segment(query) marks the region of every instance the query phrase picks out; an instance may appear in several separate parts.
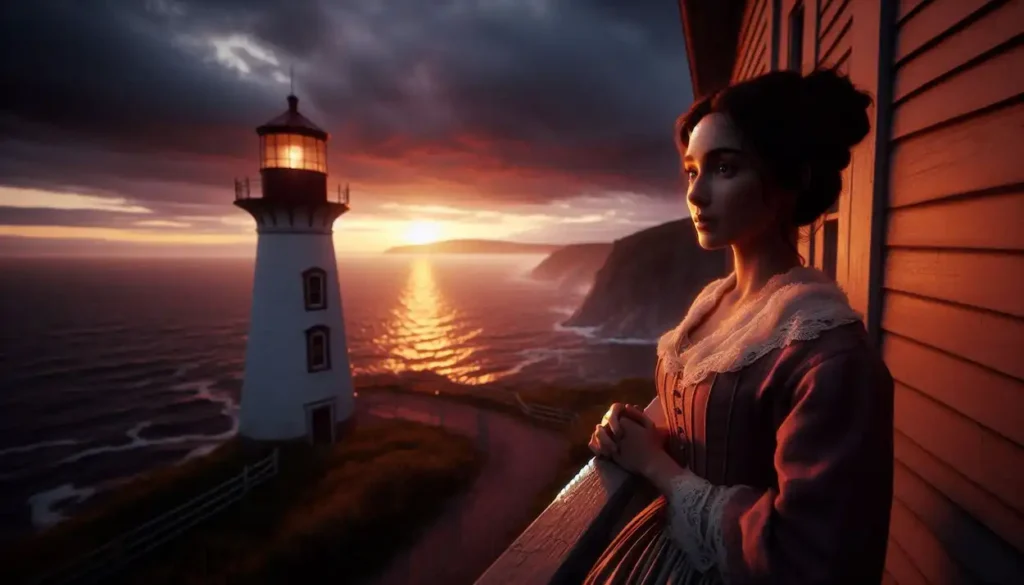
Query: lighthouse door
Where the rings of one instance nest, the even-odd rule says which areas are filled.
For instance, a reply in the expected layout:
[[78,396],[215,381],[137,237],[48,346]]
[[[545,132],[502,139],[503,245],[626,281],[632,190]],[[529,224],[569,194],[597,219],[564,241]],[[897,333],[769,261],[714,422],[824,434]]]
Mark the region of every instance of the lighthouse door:
[[334,427],[333,404],[324,404],[311,409],[309,418],[310,424],[310,435],[311,441],[315,444],[329,444],[334,442]]

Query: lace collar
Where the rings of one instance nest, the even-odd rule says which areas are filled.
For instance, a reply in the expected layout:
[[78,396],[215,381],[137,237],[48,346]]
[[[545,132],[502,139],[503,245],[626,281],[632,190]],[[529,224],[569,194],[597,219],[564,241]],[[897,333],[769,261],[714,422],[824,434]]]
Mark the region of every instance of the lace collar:
[[663,361],[663,369],[670,374],[681,373],[679,388],[693,385],[711,374],[737,371],[753,363],[773,350],[788,346],[791,342],[815,339],[823,332],[836,327],[861,320],[861,316],[851,308],[845,294],[836,283],[817,269],[797,267],[785,273],[772,277],[756,295],[735,309],[731,316],[719,324],[715,330],[695,344],[691,344],[688,334],[735,284],[735,273],[712,282],[698,295],[684,319],[678,326],[661,337],[658,344],[658,355]]

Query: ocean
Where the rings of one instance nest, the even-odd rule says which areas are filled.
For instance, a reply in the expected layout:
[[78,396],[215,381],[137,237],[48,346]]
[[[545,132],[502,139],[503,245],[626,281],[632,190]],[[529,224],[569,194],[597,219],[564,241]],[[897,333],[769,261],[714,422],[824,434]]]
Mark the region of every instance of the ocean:
[[[0,261],[0,520],[0,538],[53,524],[83,508],[97,494],[143,472],[200,456],[235,435],[254,269],[253,259],[5,259]],[[357,381],[379,375],[427,372],[486,391],[489,383],[522,387],[539,383],[608,382],[632,376],[650,376],[654,363],[653,341],[596,339],[591,331],[560,326],[582,300],[586,291],[566,292],[527,275],[543,256],[380,256],[339,259],[339,269],[350,358]]]

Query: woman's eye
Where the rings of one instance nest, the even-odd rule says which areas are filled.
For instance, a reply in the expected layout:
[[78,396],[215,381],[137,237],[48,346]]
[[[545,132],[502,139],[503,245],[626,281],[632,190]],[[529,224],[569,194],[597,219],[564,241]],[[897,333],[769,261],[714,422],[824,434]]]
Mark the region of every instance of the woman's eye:
[[697,171],[692,169],[686,169],[685,173],[688,179],[692,181],[696,179],[697,175]]
[[728,176],[732,175],[735,171],[735,168],[731,165],[727,163],[719,163],[716,168],[716,171],[720,174]]

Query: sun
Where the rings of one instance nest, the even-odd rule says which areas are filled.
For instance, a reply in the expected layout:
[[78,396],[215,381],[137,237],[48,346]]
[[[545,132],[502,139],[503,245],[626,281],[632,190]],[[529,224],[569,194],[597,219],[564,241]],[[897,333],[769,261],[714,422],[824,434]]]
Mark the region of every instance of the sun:
[[438,223],[433,221],[413,221],[407,226],[404,236],[405,241],[410,244],[418,245],[427,244],[435,242],[439,239],[440,231],[440,227]]

